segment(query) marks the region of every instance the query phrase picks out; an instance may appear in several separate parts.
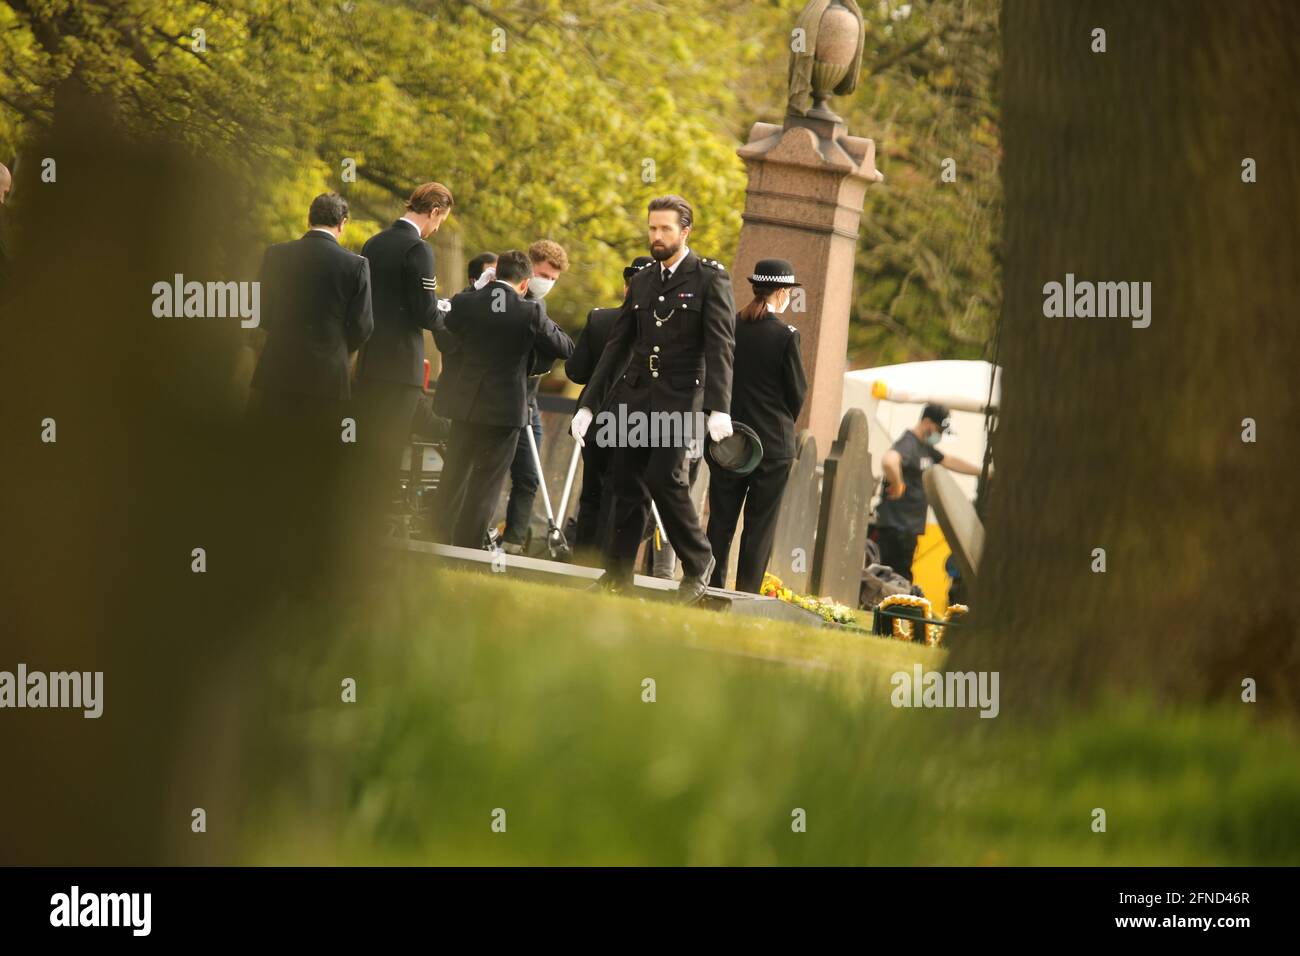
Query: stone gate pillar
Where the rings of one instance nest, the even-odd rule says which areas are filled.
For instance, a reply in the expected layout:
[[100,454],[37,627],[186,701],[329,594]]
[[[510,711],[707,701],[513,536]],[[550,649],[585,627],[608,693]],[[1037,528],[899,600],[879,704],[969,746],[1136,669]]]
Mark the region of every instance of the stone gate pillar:
[[848,135],[843,121],[811,116],[787,116],[784,126],[756,122],[745,145],[737,151],[747,166],[749,178],[739,246],[731,271],[737,308],[748,303],[753,295],[747,279],[759,258],[776,257],[791,261],[804,287],[803,312],[793,304],[781,318],[800,329],[805,371],[809,384],[808,398],[796,428],[810,428],[820,449],[830,449],[838,434],[847,348],[848,326],[859,225],[867,186],[884,178],[875,168],[875,148],[873,140]]

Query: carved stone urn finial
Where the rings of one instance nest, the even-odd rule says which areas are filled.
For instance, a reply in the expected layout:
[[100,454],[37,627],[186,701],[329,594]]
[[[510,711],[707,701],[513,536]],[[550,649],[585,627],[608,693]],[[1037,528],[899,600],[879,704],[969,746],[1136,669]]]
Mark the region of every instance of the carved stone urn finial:
[[809,0],[797,21],[793,32],[789,77],[789,95],[787,115],[839,122],[843,121],[826,105],[830,96],[850,94],[856,87],[861,65],[865,32],[862,16],[856,0]]

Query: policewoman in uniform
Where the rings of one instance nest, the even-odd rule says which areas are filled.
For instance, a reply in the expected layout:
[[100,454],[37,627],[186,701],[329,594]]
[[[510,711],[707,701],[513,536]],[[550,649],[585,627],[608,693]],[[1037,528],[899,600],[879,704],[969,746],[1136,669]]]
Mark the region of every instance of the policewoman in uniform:
[[760,447],[751,454],[726,458],[712,445],[707,449],[710,468],[708,537],[716,563],[710,586],[724,587],[730,549],[743,504],[744,526],[741,538],[735,589],[758,593],[772,551],[779,508],[796,449],[795,424],[803,405],[807,388],[802,364],[799,331],[779,318],[789,305],[793,288],[800,286],[790,262],[780,259],[762,259],[749,279],[755,298],[737,314],[731,413],[737,434],[731,445],[743,440],[741,425],[748,426]]
[[[669,195],[656,198],[647,205],[647,230],[653,264],[634,274],[608,342],[586,388],[571,427],[575,439],[582,443],[597,411],[626,409],[626,414],[647,417],[659,412],[693,423],[706,413],[708,435],[718,442],[732,433],[730,413],[735,314],[730,278],[720,263],[699,257],[685,245],[693,222],[693,211],[684,198]],[[647,492],[657,507],[667,536],[686,572],[677,591],[683,604],[701,600],[713,569],[713,556],[689,493],[686,437],[682,428],[680,446],[634,447],[627,441],[613,438],[614,527],[601,586],[617,590],[631,584],[633,563],[644,526],[644,498]],[[606,445],[599,423],[590,440]]]

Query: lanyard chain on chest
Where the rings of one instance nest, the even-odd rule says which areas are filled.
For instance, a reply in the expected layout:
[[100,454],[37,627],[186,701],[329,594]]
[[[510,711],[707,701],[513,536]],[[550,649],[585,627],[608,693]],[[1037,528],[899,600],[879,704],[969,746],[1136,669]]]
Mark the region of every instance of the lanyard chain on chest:
[[659,323],[667,322],[675,313],[677,307],[672,308],[667,316],[659,316],[656,305],[652,309],[653,316]]

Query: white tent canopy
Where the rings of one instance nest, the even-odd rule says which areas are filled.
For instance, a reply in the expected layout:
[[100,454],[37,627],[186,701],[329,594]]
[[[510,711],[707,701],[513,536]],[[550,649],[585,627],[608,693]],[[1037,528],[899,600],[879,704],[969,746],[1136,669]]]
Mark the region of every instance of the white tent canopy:
[[[949,406],[954,434],[945,436],[939,444],[940,452],[951,453],[977,464],[982,463],[986,444],[984,407],[990,400],[990,378],[993,384],[991,404],[996,408],[1000,402],[1001,370],[982,360],[941,360],[909,363],[850,371],[845,374],[841,416],[851,408],[860,408],[867,415],[873,478],[880,480],[882,456],[904,431],[917,423],[926,402],[938,402]],[[978,480],[973,476],[953,475],[960,487],[973,501]]]

